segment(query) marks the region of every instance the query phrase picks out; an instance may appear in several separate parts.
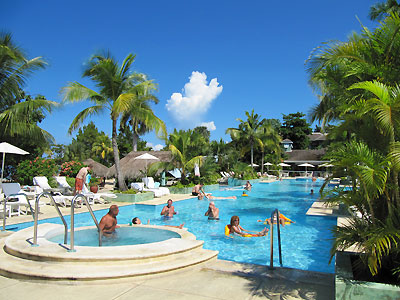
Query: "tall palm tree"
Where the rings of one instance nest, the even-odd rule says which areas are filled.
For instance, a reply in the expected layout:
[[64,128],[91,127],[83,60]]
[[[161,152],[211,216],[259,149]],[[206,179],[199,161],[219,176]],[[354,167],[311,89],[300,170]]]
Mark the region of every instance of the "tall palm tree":
[[99,155],[101,159],[103,164],[107,164],[107,158],[109,154],[113,153],[113,149],[111,145],[111,141],[107,135],[103,134],[98,136],[92,146],[92,152],[93,152],[97,155]]
[[244,148],[243,146],[243,151],[247,151],[248,148],[251,152],[251,165],[253,165],[253,161],[254,149],[255,144],[261,144],[259,137],[259,131],[265,121],[265,119],[260,120],[261,116],[257,114],[254,114],[254,108],[250,114],[247,110],[245,113],[248,119],[245,121],[239,118],[235,119],[240,122],[238,128],[230,128],[226,129],[226,133],[231,135],[232,140],[236,140],[240,139],[246,141]]
[[132,109],[137,98],[136,95],[137,75],[130,72],[132,64],[135,58],[134,54],[128,54],[120,66],[113,57],[109,53],[104,54],[96,54],[90,59],[83,72],[83,77],[88,77],[94,81],[99,90],[98,92],[88,88],[77,82],[72,82],[62,89],[63,101],[73,103],[88,100],[94,104],[80,112],[73,120],[68,131],[70,133],[80,127],[83,121],[89,116],[99,114],[107,110],[109,111],[112,123],[112,145],[117,177],[120,190],[126,190],[126,185],[120,167],[120,161],[117,140],[117,123],[121,115]]
[[150,106],[150,102],[157,104],[160,100],[151,93],[156,89],[156,85],[150,80],[148,80],[144,74],[136,74],[138,83],[134,88],[136,93],[136,97],[130,109],[124,113],[121,120],[121,124],[130,123],[132,130],[133,137],[132,142],[132,147],[133,151],[137,151],[137,147],[139,139],[139,136],[154,130],[158,137],[165,140],[167,135],[165,123],[155,115]]
[[262,152],[261,171],[262,175],[264,172],[264,157],[266,152],[273,153],[274,153],[277,158],[280,157],[281,152],[280,141],[281,143],[281,138],[277,131],[267,119],[260,128],[259,133],[259,138],[261,142],[259,144],[261,148]]

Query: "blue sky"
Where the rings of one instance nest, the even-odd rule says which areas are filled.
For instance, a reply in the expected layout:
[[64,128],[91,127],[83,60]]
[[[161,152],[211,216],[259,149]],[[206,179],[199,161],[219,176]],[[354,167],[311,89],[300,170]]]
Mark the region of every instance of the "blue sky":
[[[166,123],[169,133],[175,128],[184,129],[193,128],[201,124],[208,124],[212,127],[211,136],[213,140],[231,140],[225,133],[226,128],[238,126],[237,118],[245,119],[245,112],[253,109],[263,117],[282,119],[282,114],[301,112],[307,113],[318,100],[307,83],[308,79],[304,62],[314,48],[329,40],[345,40],[352,31],[360,32],[360,24],[356,17],[367,27],[372,28],[378,24],[368,20],[368,9],[376,0],[296,1],[178,1],[30,1],[2,1],[0,8],[0,30],[12,33],[15,42],[25,49],[29,58],[43,56],[49,64],[47,68],[34,74],[29,80],[25,90],[32,95],[41,94],[50,100],[61,101],[59,90],[73,80],[93,88],[90,81],[82,77],[83,64],[96,52],[108,49],[120,63],[129,52],[137,55],[133,67],[135,71],[145,73],[158,84],[159,90],[156,95],[161,102],[152,109]],[[82,103],[67,106],[47,116],[41,126],[53,135],[58,143],[68,144],[75,135],[69,136],[67,130],[73,119],[88,104]],[[98,128],[111,136],[111,123],[108,114],[92,118]],[[163,143],[152,134],[147,134],[144,139],[154,145]]]

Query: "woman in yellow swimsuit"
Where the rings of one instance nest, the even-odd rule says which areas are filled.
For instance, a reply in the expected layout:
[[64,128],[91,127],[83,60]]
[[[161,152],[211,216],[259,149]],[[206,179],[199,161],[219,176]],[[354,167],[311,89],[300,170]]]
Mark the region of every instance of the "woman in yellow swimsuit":
[[265,227],[262,231],[255,234],[247,233],[245,232],[251,232],[247,230],[246,230],[242,227],[241,227],[239,223],[240,221],[238,216],[232,216],[231,219],[230,225],[226,225],[229,229],[229,234],[233,234],[245,237],[255,237],[266,236],[268,232],[268,229],[266,228]]

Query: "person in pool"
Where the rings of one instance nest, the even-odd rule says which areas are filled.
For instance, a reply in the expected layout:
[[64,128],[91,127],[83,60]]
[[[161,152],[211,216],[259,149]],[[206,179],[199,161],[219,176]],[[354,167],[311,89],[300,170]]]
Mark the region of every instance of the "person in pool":
[[117,224],[117,218],[116,218],[119,212],[119,209],[117,205],[111,205],[109,209],[109,212],[104,216],[102,218],[99,224],[99,228],[102,234],[106,236],[108,236],[114,233],[116,228],[120,228]]
[[[140,225],[142,224],[141,220],[137,217],[136,217],[132,219],[132,225]],[[182,225],[177,226],[167,225],[162,225],[164,226],[176,228],[182,229],[184,227],[184,223],[180,224]],[[150,220],[148,220],[146,225],[149,225],[150,224]]]
[[248,181],[247,181],[244,187],[245,190],[251,191],[252,187],[251,183]]
[[255,234],[248,233],[251,231],[246,230],[242,227],[240,225],[240,220],[238,216],[233,216],[231,217],[230,226],[230,233],[231,233],[242,236],[247,236],[249,235],[257,237],[264,236],[266,236],[269,230],[265,227],[262,231]]
[[172,199],[170,199],[167,201],[167,205],[165,206],[164,207],[161,212],[160,215],[167,217],[174,217],[172,216],[178,213],[175,210],[173,205],[171,204],[173,203]]
[[[208,200],[221,199],[237,199],[237,197],[235,196],[230,196],[222,197],[212,196],[211,194],[207,194],[206,197]],[[198,196],[198,200],[202,200],[204,199],[204,195],[199,194]]]
[[[279,215],[279,223],[284,227],[286,224],[286,222],[291,223],[295,223],[295,222],[285,217],[284,215],[280,214]],[[263,222],[269,224],[267,225],[271,225],[271,218],[267,218],[265,221],[261,220],[257,220],[257,222]],[[276,224],[276,213],[274,216],[273,224]]]
[[245,192],[247,191],[243,191],[242,195],[240,195],[245,197],[249,195]]
[[219,209],[216,207],[214,202],[210,202],[209,205],[209,207],[205,214],[205,216],[208,216],[208,219],[211,220],[219,220]]

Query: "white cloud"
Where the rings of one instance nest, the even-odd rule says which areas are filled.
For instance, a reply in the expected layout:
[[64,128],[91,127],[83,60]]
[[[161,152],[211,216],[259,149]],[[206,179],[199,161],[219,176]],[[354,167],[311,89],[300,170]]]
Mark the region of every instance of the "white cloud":
[[165,147],[164,145],[158,144],[154,146],[153,145],[152,143],[148,142],[146,143],[146,147],[150,147],[154,150],[152,151],[159,151]]
[[203,122],[199,125],[202,126],[206,127],[209,131],[212,131],[216,130],[216,125],[215,127],[214,121],[210,121],[212,122]]
[[185,84],[182,93],[173,93],[168,101],[167,101],[166,108],[179,123],[185,123],[193,126],[200,123],[201,120],[210,107],[212,101],[216,99],[222,91],[223,86],[219,85],[217,78],[212,79],[208,84],[206,74],[195,71],[194,70],[189,78],[189,82]]

